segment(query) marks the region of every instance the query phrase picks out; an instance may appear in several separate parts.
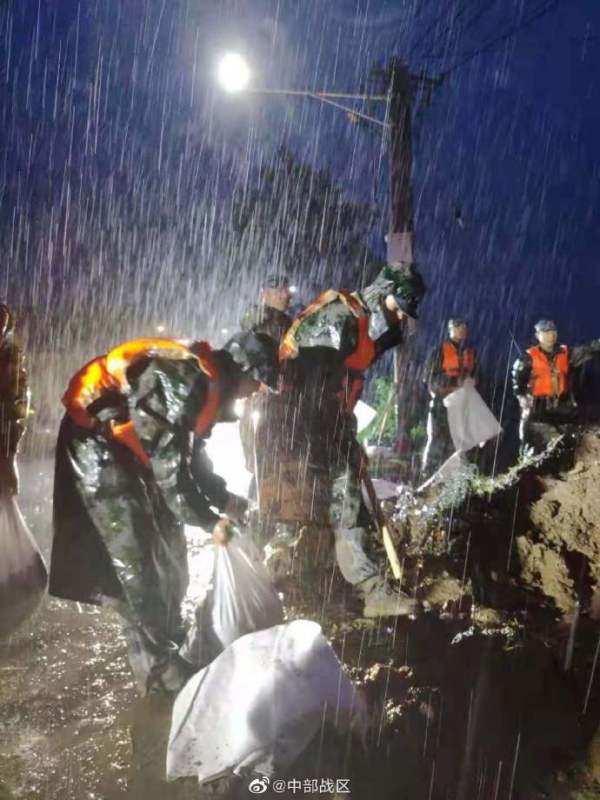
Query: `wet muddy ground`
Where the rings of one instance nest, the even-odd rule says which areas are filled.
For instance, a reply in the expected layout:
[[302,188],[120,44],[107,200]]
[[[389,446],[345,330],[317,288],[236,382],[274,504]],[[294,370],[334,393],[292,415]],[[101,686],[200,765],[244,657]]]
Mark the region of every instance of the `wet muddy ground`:
[[[451,642],[470,625],[468,618],[441,620],[431,614],[415,623],[404,620],[393,626],[354,620],[355,603],[342,584],[338,585],[340,605],[330,605],[324,618],[306,608],[293,611],[327,623],[324,627],[354,678],[361,682],[375,709],[371,754],[366,761],[356,753],[351,758],[354,800],[447,800],[451,798],[491,800],[594,800],[600,793],[588,766],[579,721],[572,718],[571,707],[583,690],[557,678],[550,653],[542,671],[549,683],[544,689],[532,665],[536,649],[519,660],[506,660],[503,646],[490,661],[488,648],[468,635],[459,648]],[[109,800],[126,797],[147,800],[185,800],[200,797],[194,781],[167,785],[163,777],[165,744],[169,725],[169,705],[162,700],[140,700],[130,671],[118,620],[111,611],[46,598],[35,617],[0,647],[0,800]],[[46,558],[49,554],[51,478],[50,461],[30,460],[23,463],[20,504]],[[524,707],[529,732],[516,739],[510,706],[518,701],[513,687],[530,683],[534,688]],[[467,744],[478,737],[490,739],[485,755],[466,759]],[[469,734],[469,719],[480,691],[485,712]],[[462,762],[476,775],[477,792],[461,785]],[[522,766],[537,759],[540,767],[533,778]],[[515,744],[522,748],[513,777]],[[481,664],[490,672],[480,688]],[[490,684],[501,688],[497,696],[487,690]],[[348,766],[348,750],[342,760]]]
[[[103,609],[45,598],[35,615],[12,638],[0,642],[0,798],[63,800],[109,800],[114,797],[157,797],[177,796],[162,779],[163,756],[147,751],[167,735],[169,710],[140,700],[131,674],[118,619],[114,613]],[[50,552],[51,464],[50,459],[22,460],[20,505],[46,559]],[[156,734],[149,743],[143,733],[151,727]],[[137,748],[133,743],[132,732],[137,734]]]

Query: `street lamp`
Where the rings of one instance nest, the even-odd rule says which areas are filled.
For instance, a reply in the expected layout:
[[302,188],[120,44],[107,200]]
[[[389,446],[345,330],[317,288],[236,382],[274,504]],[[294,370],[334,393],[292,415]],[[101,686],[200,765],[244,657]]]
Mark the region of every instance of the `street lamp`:
[[[243,90],[258,94],[294,96],[311,98],[342,110],[353,123],[363,120],[380,128],[383,134],[389,133],[390,165],[390,232],[386,238],[387,248],[387,262],[394,269],[400,269],[413,264],[413,203],[411,181],[412,151],[411,106],[414,91],[418,87],[430,90],[441,81],[420,76],[412,75],[405,64],[395,59],[388,70],[389,86],[387,94],[373,95],[358,93],[337,93],[315,90],[249,88],[250,71],[242,56],[229,52],[221,60],[218,73],[221,85],[229,92],[239,92]],[[385,111],[383,119],[357,110],[340,101],[376,102],[384,104]],[[399,362],[396,350],[394,382],[398,393],[399,377]]]
[[336,93],[323,91],[271,88],[249,88],[251,71],[247,62],[241,54],[234,52],[227,52],[220,59],[217,66],[217,80],[221,87],[228,93],[237,93],[245,91],[255,94],[292,96],[313,98],[343,110],[354,121],[360,118],[384,128],[390,127],[390,123],[359,111],[354,108],[342,104],[338,100],[347,100],[372,101],[388,103],[389,95],[370,95],[351,93]]
[[229,93],[237,93],[246,89],[250,81],[251,73],[248,65],[245,59],[239,53],[229,52],[222,56],[217,67],[217,79],[222,88]]

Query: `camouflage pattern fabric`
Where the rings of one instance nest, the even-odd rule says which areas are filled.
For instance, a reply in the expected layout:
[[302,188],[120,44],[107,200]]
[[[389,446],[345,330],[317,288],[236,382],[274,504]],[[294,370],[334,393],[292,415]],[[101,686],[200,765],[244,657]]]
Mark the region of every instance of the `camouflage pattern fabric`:
[[24,432],[25,428],[28,406],[28,394],[27,373],[25,367],[25,360],[21,349],[10,333],[0,342],[0,457],[5,457],[13,455],[17,452],[19,442]]
[[[203,491],[202,475],[192,476],[190,465],[190,429],[208,393],[208,379],[193,360],[177,361],[151,357],[130,379],[131,390],[126,398],[130,417],[151,461],[151,467],[144,466],[127,447],[77,426],[67,415],[63,420],[57,442],[53,517],[54,535],[50,573],[50,593],[58,597],[92,603],[117,602],[120,613],[142,631],[144,640],[158,658],[163,657],[184,637],[181,608],[188,581],[184,522],[210,528],[218,517],[211,509],[211,500]],[[115,410],[108,406],[97,411],[97,416],[111,418]]]

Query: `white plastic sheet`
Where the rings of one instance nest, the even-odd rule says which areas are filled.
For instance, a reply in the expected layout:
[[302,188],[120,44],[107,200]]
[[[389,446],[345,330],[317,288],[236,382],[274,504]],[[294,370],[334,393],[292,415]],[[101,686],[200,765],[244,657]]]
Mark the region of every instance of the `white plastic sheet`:
[[363,699],[342,669],[334,652],[317,623],[305,620],[298,620],[242,637],[233,643],[210,665],[192,677],[177,697],[174,707],[167,758],[167,775],[170,780],[194,775],[203,783],[232,771],[237,773],[249,771],[268,776],[293,763],[319,731],[324,719],[335,725],[342,733],[352,728],[364,736],[367,723],[366,707]]
[[225,479],[229,491],[247,498],[252,477],[251,473],[246,469],[245,460],[240,435],[240,422],[229,422],[216,424],[213,428],[205,446],[206,452],[212,463],[215,473]]
[[483,445],[488,440],[498,435],[502,429],[498,422],[475,388],[473,384],[466,382],[464,386],[451,393],[443,401],[447,409],[449,429],[456,452],[466,452],[474,447]]
[[39,549],[22,516],[14,496],[0,498],[0,637],[8,636],[34,612],[45,590],[47,581],[47,570]]
[[277,625],[283,621],[283,609],[280,599],[271,582],[268,572],[256,557],[252,558],[244,548],[250,548],[248,542],[243,546],[234,539],[227,546],[213,545],[214,561],[212,581],[204,601],[197,609],[195,622],[180,653],[197,668],[203,667],[216,657],[224,648],[243,635]]

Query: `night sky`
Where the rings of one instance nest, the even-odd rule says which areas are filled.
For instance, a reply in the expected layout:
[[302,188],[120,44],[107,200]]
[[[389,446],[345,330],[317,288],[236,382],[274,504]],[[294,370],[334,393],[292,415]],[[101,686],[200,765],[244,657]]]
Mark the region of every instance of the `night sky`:
[[[499,0],[392,2],[328,0],[226,2],[198,0],[23,0],[0,3],[0,244],[2,248],[2,294],[40,329],[52,324],[51,341],[64,350],[95,336],[99,351],[109,343],[163,321],[178,334],[187,325],[218,341],[223,325],[233,325],[260,277],[226,239],[231,191],[246,183],[257,165],[285,141],[300,158],[331,172],[351,197],[380,205],[382,223],[372,234],[373,247],[382,249],[387,220],[387,174],[380,132],[350,125],[342,112],[311,100],[257,95],[225,96],[214,84],[215,61],[224,50],[243,51],[253,67],[253,86],[359,91],[371,65],[392,55],[406,58],[412,69],[449,73],[429,106],[415,112],[415,191],[418,260],[430,289],[423,308],[418,347],[433,343],[449,314],[466,315],[481,346],[493,342],[492,356],[506,357],[510,328],[521,343],[527,343],[532,324],[540,316],[554,317],[572,344],[600,335],[596,300],[599,288],[600,6],[596,0]],[[329,285],[325,264],[319,273],[298,278],[306,295]],[[505,38],[471,59],[473,52],[506,34]]]

